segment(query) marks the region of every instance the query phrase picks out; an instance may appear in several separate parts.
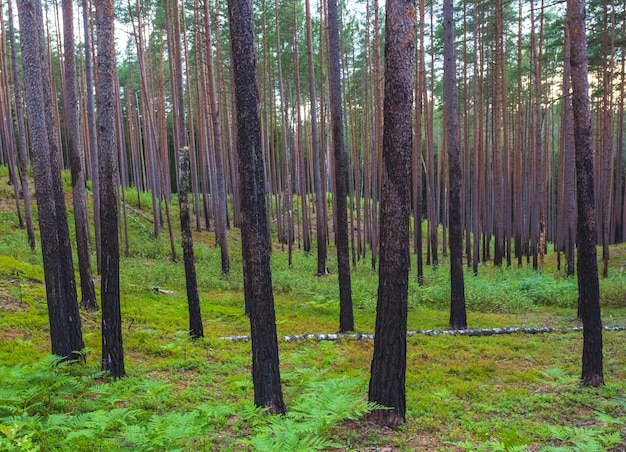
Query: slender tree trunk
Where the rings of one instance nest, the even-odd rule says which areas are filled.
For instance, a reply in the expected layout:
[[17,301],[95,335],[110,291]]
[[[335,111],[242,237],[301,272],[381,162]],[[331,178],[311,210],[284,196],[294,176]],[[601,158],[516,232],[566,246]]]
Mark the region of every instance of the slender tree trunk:
[[354,331],[354,323],[352,307],[352,294],[350,276],[350,267],[348,243],[348,238],[346,174],[344,151],[342,113],[339,43],[337,8],[337,0],[328,0],[328,21],[329,63],[330,91],[331,115],[335,169],[335,182],[336,186],[334,202],[336,213],[336,239],[339,281],[340,303],[340,332]]
[[444,97],[445,123],[447,143],[450,192],[449,214],[450,228],[450,265],[451,287],[450,325],[454,329],[467,329],[465,302],[463,264],[463,232],[461,216],[461,194],[462,178],[458,132],[458,119],[456,89],[456,54],[454,44],[454,7],[453,0],[444,0],[444,13],[443,17],[444,35]]
[[188,193],[190,186],[190,172],[189,149],[185,147],[179,151],[179,191],[178,196],[179,200],[180,212],[181,231],[187,295],[189,315],[189,333],[192,338],[198,338],[204,336],[198,291],[194,255],[193,241],[189,211]]
[[91,4],[90,0],[83,0],[82,4],[85,60],[85,82],[87,109],[88,146],[90,150],[90,161],[89,174],[92,184],[93,209],[94,213],[94,228],[95,234],[97,271],[100,273],[101,267],[101,232],[100,209],[100,194],[98,169],[99,165],[98,160],[98,151],[95,114],[94,74],[93,65],[92,32],[91,21]]
[[423,201],[422,197],[423,183],[423,148],[422,144],[423,136],[423,105],[424,93],[421,88],[424,52],[424,26],[423,21],[424,3],[422,0],[419,4],[419,14],[420,18],[419,27],[419,46],[416,46],[416,73],[414,85],[415,85],[415,119],[413,143],[412,171],[413,185],[414,242],[414,250],[417,256],[417,277],[418,285],[422,286],[424,283],[423,270],[423,248],[422,219]]
[[[13,127],[14,120],[11,105],[11,89],[8,74],[8,65],[5,52],[0,52],[0,104],[3,111],[0,113],[2,118],[0,130],[0,164],[5,164],[3,156],[6,156],[6,163],[8,167],[9,179],[8,183],[12,186],[19,228],[24,229],[25,225],[20,202],[20,185],[18,181],[18,173],[19,171],[17,162],[18,158]],[[5,38],[6,34],[4,25],[5,25],[2,8],[0,8],[0,45],[2,49],[6,48]]]
[[599,179],[600,183],[599,189],[601,201],[600,205],[602,254],[603,266],[602,277],[607,279],[610,254],[609,250],[612,194],[611,188],[612,184],[613,143],[614,137],[613,94],[614,52],[614,42],[613,35],[615,27],[614,21],[609,17],[613,15],[607,11],[608,5],[603,4],[603,21],[604,25],[602,41],[603,56],[602,84],[603,88],[602,111],[603,116],[602,139],[602,173]]
[[[278,94],[280,99],[277,103],[280,109],[280,130],[282,154],[283,158],[284,188],[282,192],[284,196],[283,217],[280,221],[283,223],[283,237],[281,242],[287,244],[288,250],[288,265],[292,266],[293,244],[293,201],[292,178],[292,151],[289,146],[288,141],[289,128],[287,115],[288,105],[288,91],[284,86],[282,63],[282,47],[280,37],[280,11],[278,1],[274,1],[276,13],[275,24],[277,56],[278,84]],[[277,158],[280,154],[276,153]]]
[[492,109],[493,119],[493,190],[494,202],[493,206],[494,212],[494,236],[495,240],[494,247],[494,265],[501,266],[504,252],[504,201],[502,151],[501,139],[502,133],[502,104],[501,106],[502,97],[501,93],[502,87],[502,83],[501,74],[503,70],[501,66],[504,62],[503,35],[503,7],[502,0],[497,0],[495,8],[495,69],[493,73],[494,96]]
[[382,151],[383,119],[383,90],[382,86],[383,80],[381,64],[380,37],[379,0],[374,0],[374,43],[373,47],[374,55],[373,61],[374,67],[374,106],[373,143],[371,159],[371,180],[372,186],[371,191],[372,197],[371,222],[372,226],[371,237],[372,261],[372,270],[376,270],[379,250],[379,223],[378,214],[379,208],[380,178],[379,163]]
[[[480,133],[481,133],[479,117],[481,113],[479,109],[479,83],[478,56],[475,52],[474,56],[472,81],[473,87],[473,146],[474,150],[473,157],[472,205],[473,217],[473,265],[472,267],[474,276],[478,275],[478,266],[480,258],[480,247],[481,225],[480,218],[481,210],[480,206],[481,192],[480,188],[481,170],[482,166],[480,161],[481,151]],[[478,0],[474,0],[473,5],[474,31],[473,43],[475,49],[478,49],[478,19],[479,15]]]
[[118,200],[117,189],[117,168],[115,126],[115,84],[114,80],[115,68],[114,11],[113,0],[96,0],[96,23],[98,48],[97,57],[97,92],[98,128],[98,154],[100,190],[100,212],[102,224],[102,266],[101,270],[102,280],[101,286],[102,306],[102,370],[109,371],[113,378],[125,377],[124,354],[122,341],[119,276]]
[[[427,198],[428,224],[428,247],[430,259],[427,259],[427,263],[429,263],[434,267],[438,267],[438,224],[436,192],[436,168],[435,163],[433,131],[434,125],[432,104],[429,99],[426,76],[426,69],[424,65],[422,85],[422,91],[424,94],[424,121],[426,133],[426,152],[427,156],[426,181],[427,188],[426,192]],[[431,20],[433,6],[431,4]],[[431,48],[433,38],[431,32]],[[431,75],[431,83],[435,83],[434,82]]]
[[215,198],[216,224],[216,234],[221,253],[222,274],[228,274],[230,269],[230,262],[226,229],[227,227],[227,201],[224,165],[224,160],[223,156],[224,152],[222,129],[216,92],[213,58],[213,53],[212,36],[208,4],[208,0],[205,0],[204,12],[205,14],[205,27],[207,50],[207,74],[208,80],[207,87],[212,124],[214,150],[215,158],[215,176],[216,194]]
[[563,106],[563,119],[564,170],[561,176],[563,180],[564,188],[563,192],[564,198],[564,226],[563,230],[564,236],[564,249],[566,257],[566,272],[568,276],[573,276],[575,272],[575,263],[574,248],[576,241],[576,209],[575,158],[575,151],[574,130],[571,89],[570,38],[570,32],[569,27],[565,27],[564,79],[563,84],[564,97]]
[[63,199],[60,170],[56,149],[52,147],[51,132],[46,120],[46,86],[50,84],[44,80],[48,76],[46,56],[42,31],[43,23],[41,3],[37,0],[19,0],[17,4],[20,22],[23,68],[26,91],[26,101],[29,114],[29,129],[33,154],[33,168],[39,217],[39,222],[50,327],[52,353],[67,358],[77,358],[84,347],[82,337],[80,317],[78,307],[67,221],[64,202],[58,205]]
[[[296,158],[296,181],[297,191],[300,197],[300,207],[302,218],[302,226],[303,248],[306,253],[310,252],[311,245],[310,240],[310,227],[308,205],[307,200],[306,177],[303,140],[301,109],[301,93],[299,63],[298,34],[298,28],[294,26],[293,36],[294,58],[294,65],[296,69],[295,77],[296,97],[295,107],[296,111],[296,133],[294,143],[294,147]],[[294,21],[297,21],[297,3],[294,1]]]
[[256,405],[267,408],[271,414],[285,413],[280,378],[277,337],[270,265],[270,244],[268,239],[260,123],[258,108],[258,92],[253,34],[253,23],[252,4],[247,0],[228,0],[228,7],[236,99],[237,119],[237,137],[241,183],[240,188],[242,207],[242,245],[245,295],[250,317],[252,344],[252,373]]
[[12,77],[14,89],[16,119],[18,135],[18,159],[17,159],[19,171],[24,205],[28,240],[31,250],[35,250],[36,244],[32,215],[29,178],[28,175],[28,155],[23,107],[22,104],[22,92],[20,84],[19,71],[17,59],[17,46],[15,40],[14,19],[12,1],[8,0],[8,27],[11,52]]
[[603,384],[602,328],[599,298],[599,287],[596,248],[596,231],[594,197],[592,132],[591,121],[588,78],[587,41],[585,29],[585,2],[581,0],[567,0],[567,17],[571,40],[571,67],[576,157],[576,168],[578,203],[578,224],[577,228],[579,308],[583,325],[582,385],[595,387]]
[[82,299],[81,306],[90,312],[98,309],[92,274],[89,247],[89,219],[87,213],[87,209],[85,189],[85,179],[83,169],[83,157],[80,144],[76,74],[73,20],[73,5],[71,0],[63,0],[62,6],[63,10],[64,62],[65,71],[64,86],[64,114],[66,129],[66,137],[71,166],[75,226]]
[[307,54],[310,107],[311,135],[312,150],[314,173],[314,180],[316,215],[317,265],[317,275],[324,275],[328,273],[326,265],[327,252],[326,245],[327,242],[324,209],[325,195],[325,191],[322,185],[322,156],[320,148],[317,115],[317,97],[315,80],[313,48],[310,4],[310,0],[305,0],[305,7],[307,38]]
[[406,406],[406,343],[408,284],[410,261],[409,231],[412,135],[412,121],[415,45],[415,3],[411,0],[388,0],[386,15],[384,121],[383,142],[383,185],[381,203],[381,240],[378,296],[374,347],[369,388],[369,400],[387,406],[390,410],[375,410],[371,416],[380,424],[395,427],[405,422]]

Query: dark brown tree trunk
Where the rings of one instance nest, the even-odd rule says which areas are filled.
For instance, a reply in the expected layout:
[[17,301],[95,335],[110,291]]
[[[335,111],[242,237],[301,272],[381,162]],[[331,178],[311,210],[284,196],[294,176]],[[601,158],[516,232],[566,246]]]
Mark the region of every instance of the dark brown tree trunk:
[[[218,97],[219,102],[218,110],[222,112],[221,116],[222,122],[222,131],[227,130],[221,135],[226,137],[223,147],[223,153],[229,157],[224,159],[224,166],[225,189],[227,194],[230,192],[232,199],[233,225],[238,228],[240,224],[240,208],[238,174],[238,165],[235,141],[232,131],[232,120],[236,115],[233,106],[227,96]],[[216,51],[217,70],[218,92],[224,93],[228,92],[230,73],[227,78],[224,73],[224,64],[220,64],[224,59],[222,53],[220,30],[220,4],[219,0],[215,0],[215,12],[214,16],[215,24],[213,28],[214,40]],[[227,229],[229,227],[228,218],[226,214]],[[229,178],[230,184],[226,182]],[[230,105],[230,110],[226,107]]]
[[374,347],[369,388],[369,400],[391,408],[387,410],[375,410],[371,417],[383,425],[395,427],[405,422],[406,406],[406,345],[408,282],[410,263],[409,229],[411,174],[412,121],[415,45],[415,3],[411,0],[388,0],[386,14],[384,124],[383,139],[383,182],[381,204],[381,231],[378,298]]
[[416,75],[414,83],[415,87],[416,104],[413,144],[412,172],[413,184],[414,245],[414,250],[417,256],[417,277],[418,285],[422,286],[424,283],[423,268],[423,236],[422,232],[423,188],[423,112],[423,102],[425,93],[422,89],[421,83],[424,69],[423,58],[424,60],[424,25],[423,21],[424,13],[424,1],[419,2],[419,18],[420,16],[418,38],[419,46],[416,46]]
[[371,193],[372,197],[371,220],[371,240],[372,262],[372,270],[376,270],[379,251],[379,217],[380,169],[379,162],[381,158],[382,148],[383,122],[383,90],[382,85],[383,81],[382,70],[380,44],[380,23],[379,0],[374,0],[374,38],[373,48],[374,56],[373,60],[374,68],[373,72],[374,76],[374,107],[373,140],[371,158]]
[[326,240],[327,242],[324,210],[325,194],[322,184],[322,174],[321,163],[322,157],[320,149],[317,114],[317,97],[315,81],[311,18],[310,5],[310,0],[305,0],[305,7],[307,38],[307,51],[309,94],[311,107],[310,112],[312,153],[314,173],[314,185],[315,195],[316,217],[317,263],[317,271],[318,275],[324,275],[328,273],[326,262],[327,255]]
[[626,203],[626,194],[624,190],[625,182],[624,178],[623,161],[624,146],[623,142],[624,132],[624,98],[626,94],[626,56],[622,54],[620,85],[618,118],[617,129],[618,127],[617,152],[616,188],[618,196],[615,207],[616,211],[615,216],[620,226],[616,230],[616,234],[615,239],[616,243],[626,242],[626,206],[623,204]]
[[[473,169],[472,192],[472,205],[473,219],[472,223],[473,235],[473,256],[472,269],[475,277],[478,273],[478,266],[480,258],[480,250],[481,224],[480,220],[481,216],[481,207],[480,203],[481,197],[480,183],[481,175],[481,144],[480,137],[481,131],[479,117],[481,113],[479,109],[479,82],[478,55],[474,55],[472,80],[473,90],[473,149]],[[479,15],[478,0],[473,0],[473,7],[474,31],[473,43],[475,49],[478,49],[478,19]]]
[[450,268],[451,284],[450,326],[454,329],[467,329],[467,321],[465,303],[463,264],[463,232],[461,216],[461,196],[462,176],[458,132],[458,117],[456,91],[456,54],[454,44],[454,9],[453,0],[444,0],[443,7],[444,47],[444,100],[446,139],[448,155],[449,191]]
[[48,76],[47,56],[44,49],[42,8],[39,0],[21,0],[17,2],[20,22],[23,67],[26,91],[26,101],[29,114],[29,129],[33,154],[32,162],[36,188],[42,251],[50,327],[52,353],[67,358],[77,358],[84,347],[82,338],[81,325],[78,307],[67,221],[64,202],[59,205],[59,200],[63,200],[63,193],[57,149],[51,147],[50,132],[46,119],[46,106],[45,85],[50,83],[43,80]]
[[255,405],[267,408],[271,414],[285,413],[280,378],[278,348],[270,265],[270,245],[267,233],[267,220],[265,206],[265,188],[261,142],[261,132],[258,108],[258,92],[253,34],[253,19],[252,4],[247,0],[228,0],[234,82],[237,114],[237,144],[239,157],[240,189],[242,208],[242,251],[246,304],[249,308],[252,344],[252,371]]
[[345,164],[343,132],[340,69],[339,40],[337,6],[336,0],[328,0],[328,29],[330,100],[335,172],[335,181],[336,187],[333,202],[336,213],[336,241],[339,279],[340,305],[340,332],[354,331],[354,322],[352,304],[352,295],[350,275],[350,261],[348,241],[347,203],[346,198],[347,194],[346,183],[347,173]]
[[205,27],[207,50],[207,75],[208,79],[207,88],[207,92],[209,99],[209,106],[212,122],[213,142],[213,146],[215,158],[215,180],[216,192],[213,198],[215,203],[216,233],[217,240],[220,247],[222,274],[228,274],[230,270],[230,260],[228,248],[227,232],[227,201],[224,162],[223,153],[224,155],[222,129],[216,93],[214,68],[213,59],[213,41],[212,37],[208,4],[208,0],[206,0],[204,9],[205,15]]
[[23,107],[22,92],[19,79],[19,72],[17,60],[17,46],[15,40],[14,21],[12,1],[8,0],[8,27],[11,50],[11,55],[12,77],[14,87],[15,107],[16,118],[18,137],[18,156],[17,160],[20,177],[25,212],[27,233],[29,245],[33,251],[36,247],[36,243],[32,215],[29,178],[28,173],[28,155]]
[[180,212],[181,235],[185,273],[187,298],[189,314],[189,333],[192,338],[204,337],[198,290],[194,256],[194,250],[189,209],[188,195],[190,186],[190,168],[189,149],[185,147],[179,151],[179,193],[178,193]]
[[[276,165],[278,167],[282,166],[282,172],[284,179],[283,189],[280,195],[284,196],[283,203],[283,215],[278,217],[283,229],[282,244],[287,244],[288,250],[288,265],[291,266],[293,257],[293,234],[294,236],[292,173],[292,150],[289,146],[288,141],[289,130],[288,121],[288,104],[289,90],[285,88],[282,65],[282,46],[280,36],[280,8],[277,0],[274,1],[276,15],[275,22],[276,48],[279,49],[277,55],[278,89],[277,93],[280,99],[276,103],[280,110],[280,130],[282,157],[282,165]],[[279,157],[278,151],[275,155]]]
[[494,215],[494,265],[501,267],[504,253],[504,194],[503,179],[502,144],[502,99],[503,81],[501,75],[504,71],[503,67],[504,63],[503,22],[503,4],[502,0],[497,0],[495,7],[495,69],[493,73],[494,80],[493,84],[494,88],[494,94],[492,114],[493,114],[493,191],[494,201],[493,205]]
[[575,153],[574,130],[571,91],[570,37],[569,27],[565,27],[564,75],[563,86],[564,95],[563,108],[563,144],[564,148],[563,165],[564,169],[562,174],[564,190],[563,189],[564,203],[564,223],[563,234],[564,250],[566,257],[566,272],[569,277],[575,275],[575,260],[574,251],[576,240],[576,202]]
[[[533,120],[533,132],[535,157],[533,161],[534,165],[534,176],[533,181],[535,192],[533,199],[533,213],[531,227],[531,238],[533,254],[533,268],[543,270],[545,235],[545,204],[544,169],[544,142],[542,134],[542,82],[541,78],[542,70],[542,64],[543,10],[543,0],[541,0],[539,23],[540,29],[539,37],[537,40],[534,25],[532,27],[530,36],[533,53],[531,60],[534,68],[532,72],[534,91]],[[533,0],[531,0],[531,24],[535,22],[534,12],[535,8]]]
[[100,272],[101,258],[101,232],[100,209],[100,191],[99,186],[97,140],[95,113],[94,75],[93,64],[92,36],[91,17],[91,4],[90,0],[83,0],[82,4],[85,57],[85,83],[87,108],[88,146],[90,150],[90,157],[89,177],[92,182],[92,187],[94,226],[97,262],[97,267],[98,273]]
[[[432,103],[429,99],[429,90],[427,89],[426,70],[424,65],[422,85],[422,90],[424,97],[424,120],[426,135],[426,152],[427,156],[426,163],[426,186],[428,226],[428,245],[427,264],[431,264],[435,269],[438,265],[438,221],[436,195],[436,170],[434,150],[433,129],[434,128]],[[431,17],[433,7],[431,3]],[[431,41],[434,39],[431,35]]]
[[[293,32],[294,64],[296,70],[295,77],[296,99],[295,103],[296,117],[296,131],[294,139],[294,143],[296,174],[296,182],[297,192],[300,198],[300,207],[302,219],[302,233],[303,249],[305,253],[309,253],[311,248],[310,229],[310,225],[307,196],[306,174],[304,152],[302,122],[301,111],[301,93],[300,72],[299,70],[300,64],[298,44],[298,27],[294,27]],[[297,3],[294,1],[294,21],[297,21],[298,15]]]
[[80,144],[76,74],[73,20],[73,4],[71,0],[63,0],[62,5],[63,12],[64,64],[65,73],[63,90],[64,96],[64,117],[66,128],[66,135],[67,149],[69,154],[72,179],[74,213],[77,249],[81,289],[81,306],[88,311],[94,311],[98,309],[91,268],[89,244],[89,219],[87,213],[87,209],[85,189],[85,176],[82,168],[83,162],[83,157]]
[[575,136],[576,168],[578,204],[578,224],[577,229],[579,310],[583,325],[582,385],[595,387],[603,384],[602,327],[600,312],[596,241],[596,225],[594,199],[593,156],[588,76],[587,43],[585,27],[585,0],[567,0],[567,17],[571,41],[571,73],[573,93],[574,130]]
[[101,233],[102,247],[101,288],[102,323],[102,370],[109,371],[113,378],[121,378],[125,376],[123,343],[122,342],[119,275],[118,199],[117,190],[117,163],[115,125],[115,72],[114,7],[113,0],[96,0],[97,62],[98,160],[99,164]]
[[[9,81],[9,69],[6,52],[0,52],[0,105],[3,111],[0,114],[2,118],[0,126],[0,164],[6,164],[8,167],[9,179],[8,184],[12,186],[14,199],[18,220],[19,228],[24,229],[25,225],[20,202],[20,184],[18,180],[18,154],[13,127],[14,121],[11,98],[11,87]],[[2,9],[0,7],[0,32],[2,36],[0,39],[0,45],[4,50],[6,47],[5,38],[6,34],[4,25],[5,23]]]
[[614,130],[613,99],[614,47],[614,40],[612,35],[615,25],[609,16],[613,16],[609,11],[606,2],[603,7],[602,59],[603,63],[602,76],[602,129],[601,146],[602,160],[600,168],[601,172],[599,179],[599,195],[600,202],[598,208],[601,220],[600,226],[601,230],[602,256],[603,264],[602,277],[607,279],[610,254],[609,250],[612,195],[611,189],[612,185],[612,174]]

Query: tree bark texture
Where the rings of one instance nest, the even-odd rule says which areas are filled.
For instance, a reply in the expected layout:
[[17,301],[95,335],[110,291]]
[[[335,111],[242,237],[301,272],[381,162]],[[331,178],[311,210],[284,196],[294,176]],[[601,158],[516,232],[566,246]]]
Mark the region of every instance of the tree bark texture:
[[572,100],[574,116],[574,139],[575,143],[578,210],[577,235],[579,310],[583,325],[582,383],[586,386],[598,386],[603,384],[602,327],[600,315],[599,288],[596,243],[596,226],[594,196],[592,134],[588,78],[587,41],[585,29],[585,0],[567,0],[568,27],[570,32],[571,72],[573,95]]
[[327,252],[326,243],[326,231],[324,210],[325,196],[325,188],[322,187],[322,177],[321,164],[322,156],[320,150],[317,113],[317,97],[315,83],[314,61],[313,52],[312,30],[310,6],[310,0],[305,0],[307,43],[307,58],[309,91],[309,95],[311,104],[310,113],[312,158],[313,162],[316,215],[317,262],[317,271],[318,275],[326,275],[328,272],[326,265]]
[[117,176],[118,166],[116,155],[115,99],[116,94],[114,81],[115,67],[114,14],[114,0],[96,0],[97,56],[97,104],[98,118],[97,131],[100,192],[100,216],[102,224],[101,233],[102,252],[101,277],[102,335],[102,370],[109,371],[113,378],[121,378],[125,376],[124,357],[121,326],[119,271],[119,257]]
[[207,88],[209,100],[209,107],[212,121],[213,141],[213,146],[215,158],[215,174],[216,196],[214,196],[215,207],[216,233],[217,240],[220,247],[222,270],[222,274],[228,274],[230,269],[230,261],[227,236],[227,203],[226,186],[224,166],[222,128],[219,111],[216,93],[212,46],[213,40],[211,34],[210,17],[207,0],[204,7],[205,15],[205,26],[207,50],[207,75],[208,79]]
[[[77,358],[84,347],[72,263],[70,258],[69,269],[63,269],[69,263],[63,258],[72,254],[69,245],[69,232],[64,238],[59,235],[64,231],[68,232],[67,217],[59,214],[65,211],[65,204],[57,205],[59,200],[57,193],[62,190],[60,174],[55,177],[53,173],[60,170],[56,153],[51,150],[44,95],[44,78],[50,76],[43,61],[47,56],[43,43],[43,28],[42,7],[39,0],[21,0],[17,2],[21,32],[22,60],[26,90],[25,97],[28,110],[30,141],[32,149],[32,161],[37,201],[50,329],[52,353],[67,358]],[[63,228],[59,223],[64,220],[66,224]]]
[[348,240],[347,202],[346,198],[347,194],[346,181],[347,175],[344,151],[341,82],[337,4],[337,0],[328,0],[328,32],[329,54],[329,90],[333,145],[333,151],[335,167],[335,195],[333,200],[336,214],[336,239],[340,300],[340,332],[354,331],[354,324],[352,304],[352,293],[350,275],[350,262]]
[[191,226],[188,195],[190,188],[190,179],[191,175],[190,168],[189,147],[184,147],[179,152],[179,191],[178,195],[179,201],[182,244],[186,283],[186,288],[189,313],[189,333],[192,338],[198,338],[204,336],[198,291]]
[[461,216],[461,195],[462,175],[460,159],[456,86],[456,59],[454,43],[454,7],[453,0],[444,0],[443,8],[444,32],[444,109],[449,178],[449,228],[450,250],[451,295],[450,316],[450,326],[455,329],[465,329],[467,324],[465,301],[463,265],[463,230]]
[[17,47],[15,38],[14,21],[12,1],[8,0],[8,27],[11,52],[12,77],[14,90],[17,131],[18,159],[17,159],[25,211],[27,233],[30,249],[34,250],[36,246],[36,242],[32,216],[31,201],[29,185],[28,166],[28,155],[23,107],[22,105],[23,99],[19,78],[17,56]]
[[285,413],[280,377],[277,337],[270,265],[270,245],[267,233],[267,220],[265,206],[265,187],[262,156],[258,90],[253,35],[253,20],[252,3],[248,0],[228,0],[228,6],[237,116],[237,146],[239,157],[240,191],[242,214],[242,251],[246,304],[249,308],[252,343],[252,373],[255,405],[267,408],[271,414]]
[[69,155],[72,183],[75,228],[81,291],[81,306],[88,311],[94,311],[98,309],[93,279],[90,259],[89,218],[87,212],[85,177],[83,169],[83,157],[80,143],[78,101],[76,79],[76,70],[73,19],[73,2],[69,0],[63,0],[62,4],[63,16],[64,56],[64,67],[65,73],[63,90],[64,98],[64,118],[66,126],[66,136],[67,150]]
[[85,55],[85,83],[87,116],[86,114],[87,127],[88,147],[90,151],[91,163],[89,170],[92,185],[94,220],[94,228],[97,260],[96,258],[98,273],[100,269],[101,259],[100,202],[100,192],[99,188],[97,138],[95,111],[94,77],[93,62],[91,17],[91,4],[90,0],[82,0],[82,8]]
[[386,20],[383,152],[383,180],[381,204],[379,283],[374,347],[369,388],[369,400],[393,408],[389,410],[376,410],[373,417],[382,424],[394,427],[405,422],[406,406],[405,378],[406,374],[406,346],[408,283],[410,264],[409,230],[412,147],[412,117],[415,49],[415,3],[410,0],[389,0],[387,4]]

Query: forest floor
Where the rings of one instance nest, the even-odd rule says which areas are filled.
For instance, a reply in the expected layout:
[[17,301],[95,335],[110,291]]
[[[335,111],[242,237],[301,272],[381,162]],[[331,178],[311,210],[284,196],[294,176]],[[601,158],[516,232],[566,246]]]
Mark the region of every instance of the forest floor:
[[[269,418],[253,406],[253,390],[250,372],[250,342],[224,340],[224,336],[249,335],[249,322],[244,314],[239,231],[229,231],[231,273],[222,276],[220,254],[211,231],[193,232],[205,338],[189,340],[183,264],[172,260],[166,227],[158,238],[152,237],[148,195],[142,195],[141,210],[133,196],[128,196],[129,249],[121,258],[121,299],[127,378],[114,382],[100,372],[100,314],[80,311],[86,348],[86,364],[54,366],[49,356],[49,331],[40,248],[29,250],[25,230],[19,230],[11,188],[6,185],[6,168],[0,170],[0,327],[0,450],[271,450],[440,451],[487,450],[491,451],[626,450],[626,331],[604,332],[605,386],[585,389],[579,385],[583,333],[575,331],[529,335],[520,333],[482,337],[414,335],[407,340],[407,424],[395,431],[380,428],[367,421],[367,388],[373,344],[369,338],[286,342],[282,336],[336,333],[339,317],[335,249],[329,249],[329,276],[316,276],[316,254],[296,248],[291,268],[280,243],[273,246],[272,267],[283,388],[288,415]],[[524,268],[495,268],[489,264],[481,265],[477,276],[465,270],[469,328],[527,327],[567,329],[581,325],[576,316],[576,280],[555,269],[556,256],[549,252],[542,272]],[[448,321],[449,269],[445,256],[437,268],[425,267],[423,287],[417,284],[413,266],[409,290],[409,330],[446,329]],[[626,326],[626,275],[622,270],[626,246],[612,246],[609,277],[601,280],[603,324],[607,326]],[[369,261],[361,261],[351,270],[356,333],[373,334],[375,320],[377,279]],[[172,214],[178,257],[182,256],[175,205]]]

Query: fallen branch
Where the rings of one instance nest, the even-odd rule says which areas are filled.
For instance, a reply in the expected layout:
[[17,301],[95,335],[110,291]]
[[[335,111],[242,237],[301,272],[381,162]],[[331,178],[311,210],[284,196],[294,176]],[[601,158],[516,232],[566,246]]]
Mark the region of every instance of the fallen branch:
[[[583,331],[582,327],[559,328],[545,327],[523,327],[519,328],[509,327],[507,328],[471,329],[461,330],[420,330],[407,332],[407,338],[418,335],[433,336],[488,336],[520,333],[525,334],[567,333]],[[333,341],[345,339],[350,340],[373,340],[374,334],[362,334],[358,333],[348,334],[336,333],[334,334],[312,334],[285,336],[282,338],[284,342],[294,342],[307,340],[326,341]],[[250,335],[244,336],[228,336],[218,338],[221,340],[226,340],[236,342],[246,342],[250,340]],[[626,326],[606,326],[602,328],[606,331],[626,331]]]

